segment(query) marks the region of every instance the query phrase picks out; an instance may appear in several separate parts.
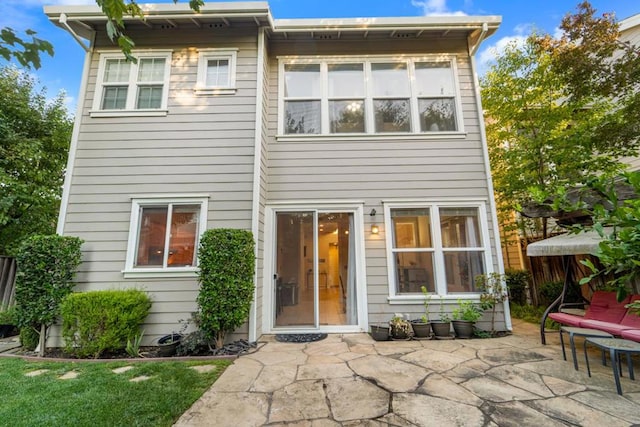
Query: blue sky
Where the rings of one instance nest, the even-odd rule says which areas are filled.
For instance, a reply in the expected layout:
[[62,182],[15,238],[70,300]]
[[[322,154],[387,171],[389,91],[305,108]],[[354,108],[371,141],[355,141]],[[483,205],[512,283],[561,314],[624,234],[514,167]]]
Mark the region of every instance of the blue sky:
[[[269,4],[274,18],[291,18],[407,16],[461,14],[470,15],[501,15],[503,20],[500,29],[484,43],[478,54],[479,62],[484,69],[495,53],[512,40],[522,40],[533,28],[553,34],[556,30],[562,17],[575,9],[578,0],[358,0],[270,0]],[[38,32],[38,36],[50,41],[54,45],[55,53],[54,58],[44,57],[42,68],[34,72],[51,97],[61,91],[66,91],[71,114],[75,113],[75,105],[82,72],[84,52],[71,36],[48,21],[42,10],[43,5],[64,5],[95,4],[95,0],[0,0],[0,28],[8,26],[20,31],[30,28]],[[592,5],[600,12],[614,12],[619,20],[640,13],[640,3],[636,0],[591,0]],[[172,0],[157,0],[153,3],[168,3]],[[214,2],[210,0],[205,0],[206,4]],[[180,0],[183,4],[189,0]]]

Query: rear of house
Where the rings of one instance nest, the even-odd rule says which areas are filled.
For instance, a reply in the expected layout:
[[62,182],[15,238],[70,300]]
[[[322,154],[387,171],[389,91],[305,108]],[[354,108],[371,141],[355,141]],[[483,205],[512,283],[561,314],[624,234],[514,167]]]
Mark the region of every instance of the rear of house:
[[[183,5],[148,5],[146,22],[129,21],[126,27],[136,43],[137,64],[126,62],[105,36],[103,17],[96,7],[46,7],[49,19],[89,42],[58,231],[84,239],[84,260],[77,278],[77,291],[135,287],[149,291],[154,303],[145,329],[148,342],[173,330],[197,308],[197,238],[206,228],[226,227],[252,230],[257,242],[256,296],[249,321],[236,335],[254,339],[265,333],[293,331],[366,332],[370,323],[386,322],[396,311],[418,317],[424,311],[422,285],[432,294],[432,319],[441,308],[450,312],[459,299],[479,300],[473,277],[479,274],[502,271],[502,265],[473,52],[500,25],[497,17],[470,17],[274,20],[266,3],[210,3],[197,15]],[[510,329],[509,315],[501,316],[499,328]]]

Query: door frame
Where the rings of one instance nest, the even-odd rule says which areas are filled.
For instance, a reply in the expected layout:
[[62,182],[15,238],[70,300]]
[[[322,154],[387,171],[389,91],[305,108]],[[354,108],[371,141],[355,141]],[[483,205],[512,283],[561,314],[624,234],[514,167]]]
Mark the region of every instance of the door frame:
[[[333,333],[366,332],[368,323],[367,300],[366,267],[364,233],[364,202],[290,201],[292,202],[272,202],[265,206],[265,219],[264,228],[265,232],[264,249],[264,268],[262,280],[263,297],[262,306],[262,333],[268,334],[293,332],[300,333],[309,333],[320,332]],[[321,325],[317,327],[275,327],[274,322],[275,302],[273,297],[274,291],[275,258],[277,241],[276,236],[276,212],[299,212],[302,211],[310,211],[315,213],[317,218],[317,212],[353,213],[354,222],[354,237],[355,251],[354,258],[356,273],[357,325]]]

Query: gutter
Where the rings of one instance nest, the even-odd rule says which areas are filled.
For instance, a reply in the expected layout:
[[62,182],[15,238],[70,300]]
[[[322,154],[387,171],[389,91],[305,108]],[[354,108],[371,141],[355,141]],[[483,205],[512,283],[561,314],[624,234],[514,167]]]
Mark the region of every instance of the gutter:
[[488,31],[488,25],[485,21],[482,25],[481,31],[479,36],[477,42],[471,46],[469,46],[469,55],[473,57],[477,51],[480,45],[484,40]]
[[84,41],[69,25],[67,21],[67,16],[65,13],[61,13],[59,19],[59,23],[65,28],[84,50],[88,53],[91,49],[91,42],[87,46]]

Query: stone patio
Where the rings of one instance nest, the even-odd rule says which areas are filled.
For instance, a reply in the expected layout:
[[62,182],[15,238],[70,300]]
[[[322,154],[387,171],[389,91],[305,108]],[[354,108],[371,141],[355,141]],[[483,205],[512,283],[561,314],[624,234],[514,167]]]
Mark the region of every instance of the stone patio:
[[[548,345],[541,346],[537,326],[514,320],[514,334],[504,338],[443,341],[374,342],[367,334],[331,335],[323,341],[305,344],[276,343],[272,336],[261,337],[266,343],[256,352],[237,359],[220,378],[177,422],[175,426],[361,426],[603,426],[612,427],[640,424],[640,380],[630,381],[625,370],[622,382],[623,396],[617,395],[610,366],[600,366],[598,352],[591,353],[592,378],[585,373],[581,341],[577,341],[581,371],[574,371],[572,361],[563,361],[557,335],[548,335]],[[636,359],[636,372],[640,378],[640,367]]]

